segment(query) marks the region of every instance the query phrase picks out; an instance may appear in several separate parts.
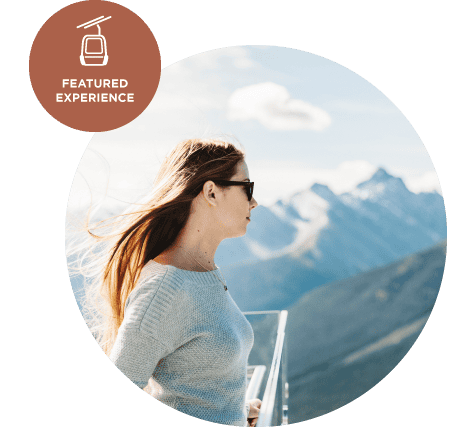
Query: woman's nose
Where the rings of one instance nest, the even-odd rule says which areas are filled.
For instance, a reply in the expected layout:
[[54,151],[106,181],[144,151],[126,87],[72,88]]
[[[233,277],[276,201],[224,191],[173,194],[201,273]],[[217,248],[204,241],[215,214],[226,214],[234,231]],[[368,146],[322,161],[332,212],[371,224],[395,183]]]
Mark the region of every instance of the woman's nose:
[[258,206],[258,205],[257,201],[253,198],[252,198],[250,203],[251,203],[250,209],[253,209]]

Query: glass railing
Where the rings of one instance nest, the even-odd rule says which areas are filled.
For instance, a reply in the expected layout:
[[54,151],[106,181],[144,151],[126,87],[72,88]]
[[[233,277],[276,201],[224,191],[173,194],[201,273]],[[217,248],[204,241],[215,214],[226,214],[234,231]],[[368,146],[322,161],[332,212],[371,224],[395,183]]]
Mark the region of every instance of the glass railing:
[[257,427],[279,426],[288,424],[288,391],[287,368],[287,356],[285,332],[288,311],[268,311],[248,312],[244,313],[251,324],[254,332],[254,345],[249,356],[248,367],[248,383],[246,399],[258,398],[262,400]]

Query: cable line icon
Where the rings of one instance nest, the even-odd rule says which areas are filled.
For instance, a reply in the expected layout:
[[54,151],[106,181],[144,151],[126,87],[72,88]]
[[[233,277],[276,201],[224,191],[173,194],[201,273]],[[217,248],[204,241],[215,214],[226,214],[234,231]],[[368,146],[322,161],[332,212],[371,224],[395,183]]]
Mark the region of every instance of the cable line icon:
[[98,34],[90,34],[86,35],[82,38],[80,61],[83,66],[103,66],[108,63],[107,46],[105,37],[101,34],[101,30],[98,24],[111,18],[111,16],[107,17],[101,16],[92,20],[82,24],[76,27],[86,29],[96,25],[98,29]]

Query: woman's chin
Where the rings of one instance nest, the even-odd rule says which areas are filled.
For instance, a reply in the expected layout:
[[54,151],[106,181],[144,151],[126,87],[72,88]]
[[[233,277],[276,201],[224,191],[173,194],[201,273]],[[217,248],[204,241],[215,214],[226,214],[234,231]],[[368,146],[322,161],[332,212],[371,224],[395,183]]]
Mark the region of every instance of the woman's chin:
[[232,233],[231,233],[226,237],[224,238],[235,238],[244,236],[246,233],[246,228],[242,230],[235,231]]
[[245,225],[244,229],[240,230],[240,232],[234,237],[241,237],[245,235],[247,231],[247,230]]

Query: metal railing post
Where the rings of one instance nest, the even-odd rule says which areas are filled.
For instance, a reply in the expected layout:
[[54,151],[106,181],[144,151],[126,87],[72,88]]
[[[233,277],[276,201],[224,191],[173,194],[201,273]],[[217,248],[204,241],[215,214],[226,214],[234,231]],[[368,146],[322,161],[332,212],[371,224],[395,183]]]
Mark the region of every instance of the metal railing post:
[[[283,352],[283,348],[284,344],[286,323],[288,313],[286,310],[282,310],[279,314],[279,319],[276,342],[273,358],[265,391],[262,401],[257,427],[266,427],[271,426],[276,395],[276,391]],[[282,395],[284,395],[284,390],[282,390]]]

